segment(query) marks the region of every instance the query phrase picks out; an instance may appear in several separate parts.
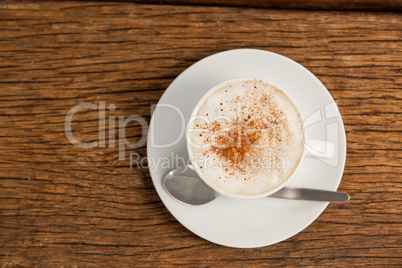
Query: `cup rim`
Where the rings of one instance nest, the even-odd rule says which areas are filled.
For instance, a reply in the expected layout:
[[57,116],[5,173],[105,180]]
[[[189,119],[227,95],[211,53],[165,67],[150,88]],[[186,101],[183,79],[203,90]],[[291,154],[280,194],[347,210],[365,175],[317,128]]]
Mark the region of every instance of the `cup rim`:
[[[300,168],[302,161],[305,157],[306,152],[304,147],[305,139],[304,123],[301,116],[300,111],[295,102],[287,95],[285,91],[278,87],[274,84],[266,80],[255,77],[241,77],[223,81],[216,85],[211,88],[202,96],[194,107],[187,125],[186,130],[186,141],[187,151],[192,165],[194,169],[203,182],[216,191],[222,195],[231,197],[239,199],[255,199],[259,198],[266,197],[273,194],[281,189],[289,183],[289,181],[293,180],[297,172]],[[302,123],[302,145],[303,143],[302,153],[297,165],[287,179],[280,184],[274,188],[263,193],[252,195],[245,195],[235,194],[224,191],[212,184],[209,180],[205,178],[193,156],[192,149],[189,140],[190,131],[189,131],[192,124],[191,118],[193,118],[198,111],[200,107],[211,94],[218,88],[223,86],[224,84],[233,82],[234,81],[247,81],[250,80],[259,80],[263,82],[267,83],[281,90],[286,96],[295,106],[300,116]]]

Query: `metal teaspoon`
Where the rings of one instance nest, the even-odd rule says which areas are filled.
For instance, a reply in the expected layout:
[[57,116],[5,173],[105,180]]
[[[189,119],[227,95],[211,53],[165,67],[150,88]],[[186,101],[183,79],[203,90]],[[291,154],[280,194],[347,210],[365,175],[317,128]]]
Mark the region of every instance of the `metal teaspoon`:
[[[187,166],[170,171],[163,179],[163,187],[170,196],[179,202],[190,205],[202,205],[210,202],[217,198],[220,194],[204,183],[193,169],[191,165]],[[345,202],[349,200],[349,195],[345,193],[339,192],[313,189],[285,187],[269,196],[270,197],[287,199],[304,200],[330,202]]]

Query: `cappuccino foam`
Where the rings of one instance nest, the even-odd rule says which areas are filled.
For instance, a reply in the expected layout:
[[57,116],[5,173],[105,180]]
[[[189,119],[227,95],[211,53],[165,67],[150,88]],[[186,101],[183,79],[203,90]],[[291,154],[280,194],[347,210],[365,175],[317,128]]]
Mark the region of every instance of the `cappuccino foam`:
[[227,193],[237,195],[258,195],[272,190],[284,183],[293,173],[301,160],[303,153],[303,127],[301,117],[296,107],[283,91],[272,85],[263,81],[254,79],[241,79],[226,82],[202,98],[194,115],[189,131],[190,156],[199,169],[205,179],[214,186]]

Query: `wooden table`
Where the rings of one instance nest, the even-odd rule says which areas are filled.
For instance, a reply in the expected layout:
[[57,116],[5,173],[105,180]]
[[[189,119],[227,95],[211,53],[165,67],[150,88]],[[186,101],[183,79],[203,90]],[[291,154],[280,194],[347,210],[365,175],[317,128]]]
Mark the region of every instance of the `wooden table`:
[[[401,209],[402,205],[401,154],[402,18],[399,13],[376,11],[331,11],[150,4],[123,2],[28,2],[6,1],[0,5],[0,267],[60,267],[165,266],[182,265],[195,267],[248,266],[400,266],[402,262]],[[155,191],[147,168],[129,168],[128,158],[119,161],[117,145],[101,139],[96,148],[88,149],[73,146],[66,137],[64,124],[67,113],[77,104],[115,104],[116,111],[106,111],[106,116],[121,116],[140,115],[149,122],[151,114],[150,105],[156,103],[174,78],[193,63],[208,55],[233,48],[257,48],[280,53],[297,61],[313,72],[326,86],[338,104],[345,124],[348,144],[346,167],[339,190],[350,193],[352,200],[343,204],[331,204],[318,219],[301,233],[278,244],[258,249],[236,249],[219,246],[201,239],[186,229],[167,211]],[[88,142],[99,141],[99,114],[97,110],[87,109],[75,115],[72,127],[77,140]],[[130,123],[126,129],[130,141],[138,140],[141,135],[140,126]],[[146,157],[146,149],[144,145],[139,149],[127,149],[125,155],[135,152]]]

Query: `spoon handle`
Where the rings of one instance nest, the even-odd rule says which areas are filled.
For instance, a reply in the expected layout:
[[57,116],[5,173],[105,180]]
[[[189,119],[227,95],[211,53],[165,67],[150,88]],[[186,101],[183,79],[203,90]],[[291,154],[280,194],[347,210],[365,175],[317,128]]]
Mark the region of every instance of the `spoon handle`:
[[289,199],[306,200],[316,201],[335,202],[345,202],[349,200],[349,195],[345,193],[332,191],[320,190],[315,189],[295,188],[288,188],[286,187],[269,196],[269,197]]

